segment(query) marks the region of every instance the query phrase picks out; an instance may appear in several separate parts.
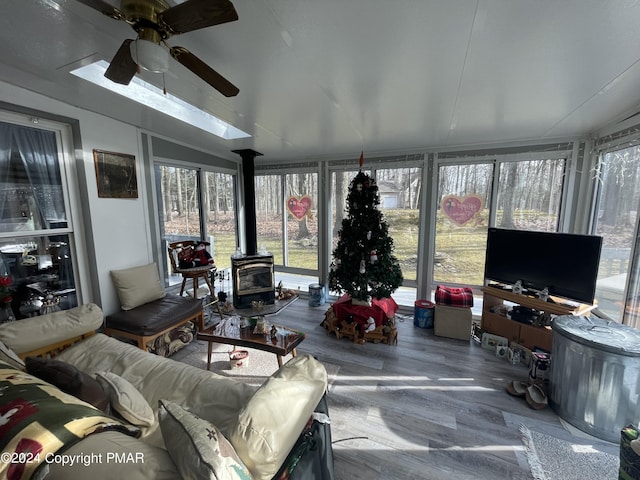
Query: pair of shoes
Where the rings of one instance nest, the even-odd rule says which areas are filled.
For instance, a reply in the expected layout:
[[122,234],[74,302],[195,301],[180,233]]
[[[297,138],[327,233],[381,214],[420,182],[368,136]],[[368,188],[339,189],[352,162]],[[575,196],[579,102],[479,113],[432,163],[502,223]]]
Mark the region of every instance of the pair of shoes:
[[525,397],[528,385],[525,382],[513,380],[507,384],[506,390],[510,395],[518,397]]
[[527,387],[526,390],[525,397],[527,402],[532,408],[537,409],[542,409],[548,407],[548,400],[546,394],[540,385],[534,384]]

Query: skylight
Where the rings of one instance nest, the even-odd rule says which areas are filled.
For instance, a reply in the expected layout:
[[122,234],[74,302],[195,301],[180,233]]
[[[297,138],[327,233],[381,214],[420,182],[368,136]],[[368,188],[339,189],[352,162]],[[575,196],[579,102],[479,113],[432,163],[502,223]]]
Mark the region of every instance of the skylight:
[[134,101],[144,105],[227,140],[250,137],[251,135],[184,101],[168,93],[164,94],[162,90],[155,86],[146,82],[135,75],[128,85],[117,84],[103,76],[109,65],[103,59],[91,64],[72,70],[72,74]]

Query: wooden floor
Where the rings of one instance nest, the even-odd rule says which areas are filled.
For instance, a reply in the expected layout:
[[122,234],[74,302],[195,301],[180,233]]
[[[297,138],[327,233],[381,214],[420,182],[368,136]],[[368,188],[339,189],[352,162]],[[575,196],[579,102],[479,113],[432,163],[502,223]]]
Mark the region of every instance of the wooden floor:
[[[399,341],[397,346],[368,343],[362,346],[328,334],[320,324],[329,305],[309,307],[306,299],[302,298],[269,320],[305,331],[308,336],[298,348],[298,353],[310,353],[322,361],[340,365],[340,370],[328,394],[335,460],[335,478],[339,480],[446,479],[532,479],[518,428],[520,424],[535,425],[537,430],[551,435],[560,431],[565,435],[571,435],[551,409],[533,410],[524,399],[512,397],[505,392],[506,383],[513,379],[526,380],[528,372],[525,366],[514,366],[474,343],[433,336],[433,331],[414,327],[411,315],[398,322]],[[610,453],[617,454],[617,445],[612,444]]]

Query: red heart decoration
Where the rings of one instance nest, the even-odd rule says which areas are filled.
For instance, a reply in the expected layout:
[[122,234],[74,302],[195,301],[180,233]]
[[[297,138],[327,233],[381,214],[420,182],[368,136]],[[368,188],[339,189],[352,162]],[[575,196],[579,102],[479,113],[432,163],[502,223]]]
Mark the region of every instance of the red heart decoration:
[[444,196],[441,202],[441,207],[442,211],[450,220],[459,225],[463,225],[469,222],[483,207],[483,201],[481,197],[474,195],[467,196],[462,198],[454,195]]
[[296,197],[297,196],[292,196],[287,199],[287,208],[292,215],[300,222],[308,213],[311,207],[312,203],[312,199],[308,196]]

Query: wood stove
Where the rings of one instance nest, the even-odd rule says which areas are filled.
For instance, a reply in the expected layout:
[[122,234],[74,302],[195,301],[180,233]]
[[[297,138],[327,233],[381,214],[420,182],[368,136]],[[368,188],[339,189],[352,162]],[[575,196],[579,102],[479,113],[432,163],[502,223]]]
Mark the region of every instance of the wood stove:
[[233,293],[233,304],[235,308],[250,308],[253,301],[261,301],[267,304],[275,304],[275,296],[274,259],[270,254],[263,255],[257,253],[257,232],[255,202],[255,187],[254,183],[255,157],[263,154],[250,149],[232,150],[242,157],[244,206],[245,211],[244,222],[245,226],[246,256],[231,256]]
[[261,301],[265,304],[273,304],[275,301],[275,295],[274,262],[273,255],[251,255],[253,256],[232,257],[233,304],[235,308],[250,308],[253,301]]

